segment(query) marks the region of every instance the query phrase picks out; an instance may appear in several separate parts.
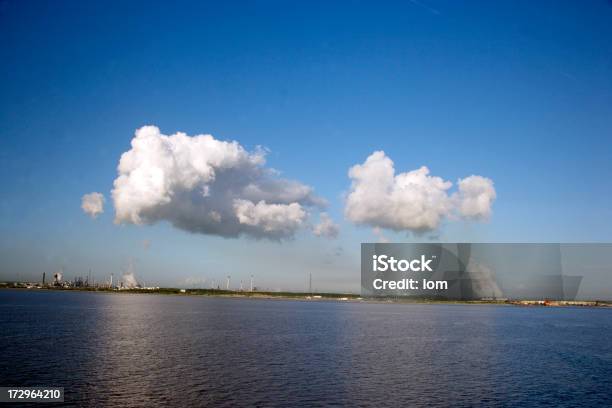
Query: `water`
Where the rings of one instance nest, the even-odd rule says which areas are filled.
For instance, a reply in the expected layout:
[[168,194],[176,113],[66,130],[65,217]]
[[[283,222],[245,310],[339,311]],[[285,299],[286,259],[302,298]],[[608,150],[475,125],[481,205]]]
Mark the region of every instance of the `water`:
[[64,386],[67,402],[82,406],[310,406],[314,405],[387,406],[611,406],[612,398],[612,310],[580,308],[526,308],[497,306],[373,304],[208,298],[202,297],[43,291],[39,292],[0,290],[0,386]]

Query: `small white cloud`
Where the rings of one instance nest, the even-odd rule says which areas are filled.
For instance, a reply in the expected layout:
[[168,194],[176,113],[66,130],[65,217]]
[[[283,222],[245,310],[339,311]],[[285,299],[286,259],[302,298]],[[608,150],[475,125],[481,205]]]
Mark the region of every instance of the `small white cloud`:
[[313,232],[315,235],[320,237],[335,238],[339,235],[339,226],[333,222],[331,218],[328,214],[324,212],[320,214],[320,222],[313,227]]
[[458,192],[453,195],[459,214],[463,217],[469,219],[489,219],[492,209],[492,204],[496,198],[496,192],[491,179],[479,176],[473,175],[463,179],[459,179],[458,184]]
[[450,197],[448,191],[452,187],[452,183],[441,178],[430,175],[429,169],[424,166],[412,171],[396,174],[393,161],[382,151],[376,151],[368,157],[364,163],[353,166],[348,173],[352,181],[351,188],[345,203],[345,216],[356,224],[374,227],[374,233],[386,240],[379,229],[390,229],[396,231],[404,231],[423,232],[437,229],[444,219],[454,217],[457,213],[462,217],[473,219],[482,219],[490,216],[492,204],[495,198],[495,191],[492,180],[479,176],[471,176],[458,182],[459,190]]
[[84,212],[92,218],[96,218],[99,214],[103,213],[104,209],[103,210],[105,199],[102,193],[95,192],[91,192],[93,193],[86,194],[82,196],[82,202],[81,207]]

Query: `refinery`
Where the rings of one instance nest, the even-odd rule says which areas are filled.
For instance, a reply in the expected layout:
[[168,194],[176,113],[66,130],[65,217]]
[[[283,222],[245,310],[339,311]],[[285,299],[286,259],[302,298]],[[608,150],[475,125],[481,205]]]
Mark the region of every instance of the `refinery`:
[[46,272],[43,272],[41,281],[37,282],[8,282],[0,283],[0,286],[7,287],[33,289],[72,289],[95,290],[128,290],[132,289],[153,290],[161,289],[158,286],[154,287],[147,287],[143,283],[139,283],[135,278],[133,272],[124,273],[120,280],[114,280],[114,274],[110,274],[108,280],[96,281],[90,270],[86,276],[75,276],[71,279],[65,279],[63,269],[48,276]]

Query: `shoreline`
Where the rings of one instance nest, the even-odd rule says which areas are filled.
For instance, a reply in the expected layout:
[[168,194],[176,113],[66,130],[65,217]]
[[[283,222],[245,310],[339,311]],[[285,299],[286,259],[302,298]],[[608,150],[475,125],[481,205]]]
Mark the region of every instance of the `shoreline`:
[[65,288],[49,286],[44,287],[36,286],[17,286],[5,284],[0,284],[0,290],[21,290],[41,292],[46,291],[86,292],[97,293],[126,294],[140,294],[186,296],[204,296],[231,299],[271,300],[286,300],[308,302],[326,301],[357,303],[396,304],[445,304],[513,306],[524,307],[594,307],[601,308],[612,307],[612,301],[592,300],[544,300],[522,299],[481,299],[467,300],[406,297],[382,298],[365,298],[355,294],[341,293],[306,293],[300,292],[236,291],[216,289],[191,289],[169,288],[142,289],[138,288],[132,289],[88,288]]

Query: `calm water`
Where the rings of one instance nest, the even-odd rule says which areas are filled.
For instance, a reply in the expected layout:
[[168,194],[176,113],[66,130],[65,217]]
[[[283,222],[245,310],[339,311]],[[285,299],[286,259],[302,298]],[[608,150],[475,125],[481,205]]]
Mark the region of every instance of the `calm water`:
[[0,386],[64,386],[67,401],[82,406],[209,406],[308,406],[312,405],[391,406],[610,406],[612,402],[612,310],[572,308],[524,308],[493,306],[371,304],[232,299],[175,296],[16,291],[0,290]]

